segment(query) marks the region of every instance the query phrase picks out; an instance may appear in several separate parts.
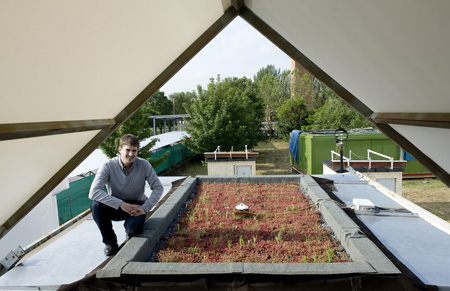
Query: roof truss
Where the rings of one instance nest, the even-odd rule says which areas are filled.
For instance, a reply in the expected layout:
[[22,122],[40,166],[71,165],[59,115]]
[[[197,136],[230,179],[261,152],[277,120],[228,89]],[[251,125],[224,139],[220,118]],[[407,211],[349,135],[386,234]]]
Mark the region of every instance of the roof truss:
[[343,86],[324,71],[249,9],[245,5],[245,0],[232,0],[228,2],[224,0],[222,3],[225,11],[221,17],[216,21],[195,41],[183,52],[128,104],[112,119],[60,121],[29,123],[0,124],[0,141],[20,139],[87,131],[100,131],[84,147],[66,162],[62,168],[57,172],[18,209],[0,228],[0,238],[4,235],[73,170],[79,164],[90,154],[111,134],[124,122],[147,100],[188,62],[237,16],[239,15],[289,56],[298,62],[377,127],[430,170],[445,183],[450,187],[450,175],[412,143],[396,131],[390,124],[406,125],[450,129],[450,113],[420,113],[408,112],[402,113],[374,112]]

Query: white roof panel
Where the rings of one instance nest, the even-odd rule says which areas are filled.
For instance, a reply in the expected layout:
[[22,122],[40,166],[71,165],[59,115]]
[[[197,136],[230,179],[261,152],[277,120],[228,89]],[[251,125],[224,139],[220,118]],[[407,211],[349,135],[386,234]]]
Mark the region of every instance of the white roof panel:
[[113,118],[153,80],[164,70],[215,21],[222,15],[223,9],[220,1],[198,0],[194,6],[191,1],[166,0],[162,1],[135,1],[131,4],[121,1],[66,1],[50,0],[45,2],[27,1],[0,1],[0,37],[2,41],[0,64],[0,80],[4,80],[0,89],[0,95],[15,102],[4,102],[0,109],[0,123],[8,123]]
[[404,136],[410,141],[420,148],[422,148],[424,153],[433,160],[440,163],[443,169],[450,173],[450,156],[449,152],[450,138],[450,130],[446,129],[438,128],[433,128],[413,126],[397,125],[392,125],[392,127]]
[[98,133],[98,131],[80,132],[79,133],[56,135],[26,139],[13,140],[0,142],[0,148],[2,165],[0,168],[0,175],[1,179],[0,188],[1,197],[0,210],[0,223],[2,224],[24,204],[26,203],[33,193],[44,185],[58,170],[64,166],[70,156],[76,153]]
[[369,107],[376,112],[450,112],[447,89],[443,86],[450,78],[450,58],[447,53],[450,49],[450,34],[448,16],[450,9],[450,2],[443,0],[428,2],[418,0],[376,1],[361,2],[357,0],[335,1],[321,1],[309,0],[303,1],[289,0],[276,2],[271,0],[251,0],[246,2],[247,6],[318,66]]

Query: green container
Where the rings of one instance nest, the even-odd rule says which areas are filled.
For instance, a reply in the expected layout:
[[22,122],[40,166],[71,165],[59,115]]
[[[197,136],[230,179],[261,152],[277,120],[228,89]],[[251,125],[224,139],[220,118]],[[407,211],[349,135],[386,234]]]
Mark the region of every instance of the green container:
[[[331,150],[340,153],[334,138],[334,134],[330,133],[314,133],[302,132],[298,139],[298,162],[297,164],[291,154],[290,160],[292,165],[307,174],[323,174],[323,165],[322,161],[327,160],[331,160]],[[392,157],[396,160],[403,159],[403,153],[396,143],[395,143],[382,133],[372,133],[349,132],[348,140],[344,142],[344,147],[343,152],[345,157],[350,157],[349,153],[350,149],[352,153],[351,158],[367,160],[367,150],[369,149],[378,153]],[[426,168],[416,161],[408,161],[405,169],[405,173],[424,173],[429,172]],[[372,154],[371,154],[371,159],[385,159]],[[334,159],[340,159],[335,154]]]

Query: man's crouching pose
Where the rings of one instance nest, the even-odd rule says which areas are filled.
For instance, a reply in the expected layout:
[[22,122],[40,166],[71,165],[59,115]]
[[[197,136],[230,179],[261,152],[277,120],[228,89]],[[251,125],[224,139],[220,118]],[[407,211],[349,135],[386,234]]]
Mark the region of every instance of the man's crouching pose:
[[[91,206],[92,215],[101,233],[105,247],[104,251],[106,256],[110,256],[116,254],[118,250],[117,238],[112,225],[112,221],[117,221],[124,220],[124,226],[126,233],[128,239],[142,232],[148,211],[159,201],[164,189],[153,168],[147,160],[137,157],[139,146],[139,141],[135,135],[128,134],[120,138],[120,144],[118,150],[121,156],[110,159],[101,165],[91,186],[89,196],[92,201]],[[150,197],[145,196],[144,191],[146,180],[152,191]]]

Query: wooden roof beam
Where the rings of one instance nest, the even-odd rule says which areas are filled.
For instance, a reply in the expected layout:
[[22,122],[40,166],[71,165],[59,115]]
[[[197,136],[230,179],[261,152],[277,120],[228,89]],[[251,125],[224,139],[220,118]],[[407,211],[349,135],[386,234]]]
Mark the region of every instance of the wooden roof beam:
[[377,123],[386,124],[394,124],[416,126],[442,128],[450,129],[450,113],[407,113],[385,112],[379,112],[373,114],[371,118]]
[[100,119],[98,120],[83,120],[61,121],[46,122],[26,123],[0,124],[0,141],[43,136],[86,131],[106,129],[110,129],[116,125],[115,119]]

